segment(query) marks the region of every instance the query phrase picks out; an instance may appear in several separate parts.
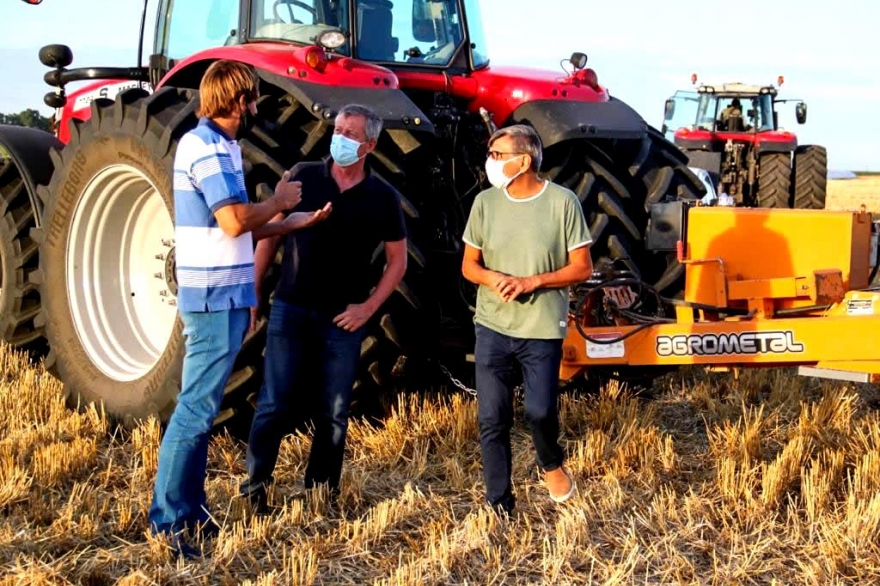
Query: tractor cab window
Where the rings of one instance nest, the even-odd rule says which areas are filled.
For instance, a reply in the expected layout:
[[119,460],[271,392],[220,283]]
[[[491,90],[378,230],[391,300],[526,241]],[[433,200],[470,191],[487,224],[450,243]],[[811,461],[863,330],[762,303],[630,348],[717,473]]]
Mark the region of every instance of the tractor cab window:
[[770,94],[762,94],[751,100],[751,106],[747,114],[751,124],[759,131],[770,131],[776,128],[773,106],[773,100]]
[[775,126],[774,122],[772,98],[770,94],[723,97],[717,99],[717,129],[722,131],[741,132],[759,132],[773,130]]
[[360,59],[378,62],[437,65],[448,65],[464,39],[462,18],[459,13],[457,0],[356,0],[358,34],[356,56]]
[[[338,28],[344,30],[349,30],[347,2],[343,0],[255,0],[252,5],[250,40],[282,40],[304,45],[311,45],[320,34],[327,30]],[[350,43],[346,43],[334,51],[344,55],[350,55]]]
[[473,67],[477,69],[487,65],[489,60],[485,35],[482,22],[481,13],[479,9],[478,0],[464,0],[465,13],[467,21],[468,36],[471,44],[471,51],[473,63]]
[[743,132],[748,130],[745,118],[743,102],[738,96],[732,98],[721,98],[718,100],[717,113],[717,129],[722,131],[735,132]]
[[236,0],[189,0],[185,2],[163,2],[160,7],[156,37],[157,52],[171,59],[177,60],[185,58],[204,50],[214,47],[237,44],[237,34],[240,2]]
[[682,128],[693,129],[699,106],[699,95],[693,91],[689,91],[679,90],[666,102],[664,116],[663,131],[668,140],[673,140],[675,131]]

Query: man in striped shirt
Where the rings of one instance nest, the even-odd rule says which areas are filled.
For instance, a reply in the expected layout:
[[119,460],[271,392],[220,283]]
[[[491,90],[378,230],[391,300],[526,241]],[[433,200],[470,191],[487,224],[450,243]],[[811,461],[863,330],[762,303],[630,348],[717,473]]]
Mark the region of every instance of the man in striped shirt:
[[257,306],[254,278],[253,240],[280,235],[320,222],[330,211],[329,205],[312,213],[291,213],[283,221],[271,222],[273,216],[295,207],[301,200],[301,183],[291,182],[286,171],[271,197],[259,203],[249,203],[244,181],[241,150],[235,138],[246,128],[248,115],[255,115],[259,81],[253,69],[246,64],[225,60],[212,63],[201,80],[199,125],[181,138],[174,159],[174,189],[178,306],[186,340],[186,352],[183,362],[181,392],[162,441],[149,519],[153,534],[168,534],[179,553],[188,556],[198,553],[183,537],[182,530],[210,535],[218,528],[210,521],[204,488],[209,434],[218,413],[224,390],[249,325],[251,307]]

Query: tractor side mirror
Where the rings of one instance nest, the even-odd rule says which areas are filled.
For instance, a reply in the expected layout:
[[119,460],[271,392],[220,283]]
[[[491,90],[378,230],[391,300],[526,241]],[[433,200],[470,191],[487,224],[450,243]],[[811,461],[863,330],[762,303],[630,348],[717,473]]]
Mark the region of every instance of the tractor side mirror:
[[41,63],[45,66],[58,69],[62,69],[67,67],[72,64],[73,58],[72,51],[68,46],[59,44],[52,44],[42,47],[39,51],[38,56]]
[[799,102],[796,106],[795,113],[796,111],[796,117],[798,124],[805,124],[807,117],[807,105],[803,102]]
[[665,106],[665,120],[671,120],[674,115],[675,107],[675,100],[671,99],[666,99]]
[[431,0],[413,0],[412,11],[412,28],[413,38],[419,42],[428,43],[436,41],[436,32],[434,26],[434,21],[432,17]]

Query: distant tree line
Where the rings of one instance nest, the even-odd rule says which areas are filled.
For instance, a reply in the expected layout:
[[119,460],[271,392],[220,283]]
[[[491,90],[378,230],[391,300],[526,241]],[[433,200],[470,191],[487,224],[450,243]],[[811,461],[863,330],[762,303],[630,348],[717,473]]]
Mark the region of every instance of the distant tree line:
[[36,109],[26,109],[18,113],[12,114],[0,113],[0,125],[10,125],[30,127],[52,132],[52,123],[50,119],[41,115]]

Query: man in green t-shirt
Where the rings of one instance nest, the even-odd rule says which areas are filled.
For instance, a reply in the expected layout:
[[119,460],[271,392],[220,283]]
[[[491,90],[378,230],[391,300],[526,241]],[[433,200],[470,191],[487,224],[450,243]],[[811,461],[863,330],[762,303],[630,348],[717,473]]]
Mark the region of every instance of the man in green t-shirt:
[[569,286],[589,278],[593,269],[588,247],[592,241],[579,201],[572,191],[537,177],[542,158],[542,144],[537,134],[530,126],[518,125],[499,129],[490,139],[486,172],[492,187],[477,195],[463,237],[466,246],[462,268],[464,277],[479,286],[475,319],[476,341],[475,356],[481,450],[487,501],[499,512],[512,513],[515,503],[511,481],[511,459],[510,432],[513,422],[513,393],[516,372],[521,369],[525,392],[525,408],[539,465],[552,500],[562,503],[575,492],[575,482],[563,466],[564,454],[558,440],[559,426],[557,405],[559,368],[562,356],[562,343],[567,331]]

